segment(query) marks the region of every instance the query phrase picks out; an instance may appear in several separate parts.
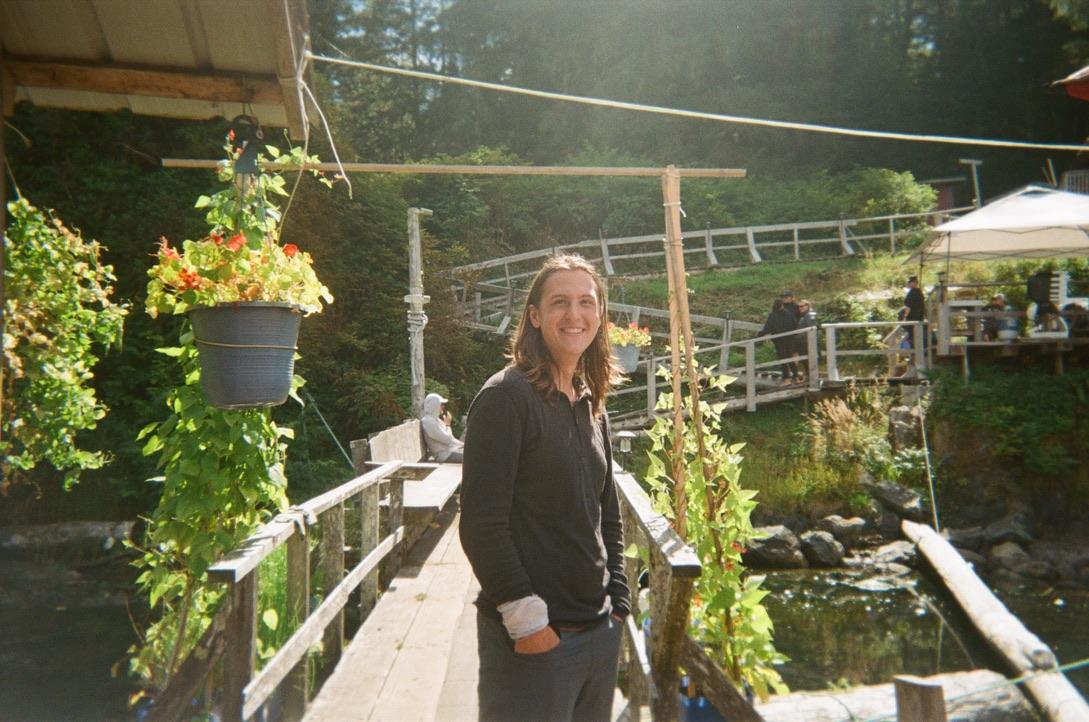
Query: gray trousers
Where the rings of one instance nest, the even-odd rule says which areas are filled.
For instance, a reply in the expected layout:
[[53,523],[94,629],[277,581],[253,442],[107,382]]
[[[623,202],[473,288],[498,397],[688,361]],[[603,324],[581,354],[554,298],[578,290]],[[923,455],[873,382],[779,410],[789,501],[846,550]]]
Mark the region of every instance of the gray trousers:
[[502,624],[477,612],[478,648],[480,666],[478,690],[480,722],[603,722],[610,720],[615,687],[623,625],[611,617],[589,629],[575,632],[560,632],[560,644],[549,652],[533,655],[514,653],[513,643]]

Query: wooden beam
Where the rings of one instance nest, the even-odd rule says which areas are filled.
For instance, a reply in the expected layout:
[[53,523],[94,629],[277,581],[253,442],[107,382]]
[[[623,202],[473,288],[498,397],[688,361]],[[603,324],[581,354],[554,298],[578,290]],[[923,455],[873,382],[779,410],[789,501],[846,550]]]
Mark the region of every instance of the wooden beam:
[[[662,177],[662,168],[632,167],[541,166],[417,164],[344,163],[339,166],[335,163],[307,164],[306,169],[335,172],[364,173],[450,174],[481,175],[548,176],[630,176]],[[676,172],[683,177],[701,177],[744,178],[746,173],[745,169],[701,168],[677,168]],[[208,159],[185,159],[165,158],[161,161],[164,168],[215,169],[220,161]],[[286,170],[285,165],[269,163],[264,166],[267,170]]]
[[7,56],[6,64],[17,86],[183,99],[279,105],[284,102],[279,82],[274,76],[233,73],[204,73],[140,66],[118,65],[93,65],[61,60],[18,58]]

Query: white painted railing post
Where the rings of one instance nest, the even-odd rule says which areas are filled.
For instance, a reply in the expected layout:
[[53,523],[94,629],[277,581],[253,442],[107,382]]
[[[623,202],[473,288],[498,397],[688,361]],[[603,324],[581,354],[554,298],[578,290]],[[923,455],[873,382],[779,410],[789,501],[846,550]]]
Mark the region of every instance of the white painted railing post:
[[809,327],[806,332],[807,354],[808,371],[807,372],[809,390],[814,391],[819,390],[820,384],[819,373],[818,352],[817,331],[816,327]]
[[748,226],[746,229],[746,237],[748,245],[748,249],[753,263],[759,263],[763,260],[756,247],[753,228]]
[[826,340],[826,362],[828,378],[833,381],[839,381],[839,374],[837,366],[836,349],[836,328],[833,326],[825,326]]
[[708,220],[705,232],[705,252],[709,266],[717,266],[718,264],[717,256],[715,254],[713,246],[713,239],[710,222]]
[[793,247],[795,260],[800,260],[799,233],[798,227],[793,227]]
[[925,323],[923,322],[916,322],[912,328],[913,338],[914,363],[917,371],[925,367]]
[[720,373],[723,373],[729,367],[730,343],[732,328],[732,323],[728,318],[723,326],[722,345],[720,352],[718,367]]
[[602,262],[606,276],[611,276],[615,273],[609,253],[609,243],[599,231],[599,236],[600,248],[602,256]]
[[756,409],[756,396],[755,359],[755,343],[751,341],[745,344],[746,404],[746,410],[753,413]]
[[847,229],[845,220],[838,223],[839,238],[842,249],[844,255],[854,255],[855,251],[850,244],[847,237]]
[[894,255],[896,252],[895,218],[889,218],[888,221],[889,234],[890,246],[890,252]]

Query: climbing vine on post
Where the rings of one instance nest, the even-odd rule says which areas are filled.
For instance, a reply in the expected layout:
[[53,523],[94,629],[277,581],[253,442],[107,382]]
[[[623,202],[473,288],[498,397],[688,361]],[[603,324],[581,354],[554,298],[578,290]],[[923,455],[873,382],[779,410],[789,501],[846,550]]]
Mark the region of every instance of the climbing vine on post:
[[112,267],[100,262],[101,245],[66,227],[59,219],[21,199],[7,204],[9,223],[5,233],[6,246],[2,386],[2,423],[0,427],[1,493],[11,484],[26,479],[26,473],[44,461],[63,473],[66,489],[77,482],[81,470],[101,467],[108,459],[104,452],[81,449],[76,442],[77,433],[93,428],[108,410],[97,398],[91,383],[98,360],[97,351],[121,341],[125,307],[110,300],[115,279]]
[[[211,622],[224,597],[222,589],[208,584],[207,569],[253,533],[272,513],[287,507],[285,467],[287,442],[293,432],[274,423],[269,409],[223,410],[208,405],[200,386],[201,367],[193,335],[186,321],[177,346],[157,350],[178,360],[181,383],[167,395],[168,416],[140,431],[144,455],[157,456],[162,476],[152,481],[162,484],[161,501],[150,517],[145,542],[138,546],[139,587],[148,599],[154,619],[131,651],[130,669],[144,684],[131,702],[165,689]],[[205,239],[183,242],[181,254],[162,239],[155,264],[149,271],[147,313],[179,313],[194,305],[253,300],[293,303],[305,311],[315,311],[332,298],[311,269],[311,258],[293,244],[279,245],[282,215],[270,195],[288,196],[282,175],[261,171],[255,179],[243,179],[233,166],[242,154],[231,131],[226,148],[228,158],[218,173],[225,187],[213,195],[199,197],[195,207],[205,209],[210,231]],[[282,168],[318,162],[296,147],[285,155],[268,145],[267,152]],[[305,382],[295,375],[291,395]]]
[[[747,574],[740,557],[754,535],[751,519],[756,491],[743,489],[739,484],[742,444],[724,440],[721,422],[721,406],[699,401],[698,413],[692,400],[699,395],[687,394],[684,399],[684,419],[681,432],[687,515],[687,542],[694,547],[702,563],[702,574],[697,580],[690,610],[693,634],[738,688],[747,684],[763,699],[772,691],[783,693],[788,691],[774,665],[787,660],[773,646],[773,624],[761,601],[767,592],[760,588],[765,577]],[[652,442],[647,478],[656,510],[672,519],[675,512],[673,465],[678,462],[672,445],[676,429],[673,417],[661,415],[649,433]],[[699,380],[709,390],[723,390],[734,379],[699,368]],[[656,406],[662,410],[673,408],[675,400],[673,393],[661,393]],[[703,418],[703,429],[697,429],[695,419]]]

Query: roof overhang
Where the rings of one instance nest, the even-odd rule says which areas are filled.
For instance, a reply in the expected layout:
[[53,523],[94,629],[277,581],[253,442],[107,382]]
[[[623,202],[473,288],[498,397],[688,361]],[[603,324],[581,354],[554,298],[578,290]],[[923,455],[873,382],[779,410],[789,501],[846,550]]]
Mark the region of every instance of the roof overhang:
[[231,118],[244,112],[256,117],[263,126],[287,127],[292,138],[305,138],[307,125],[300,81],[308,39],[306,0],[4,0],[0,5],[0,39],[3,51],[4,115],[12,113],[15,103],[26,101],[36,105],[83,110],[108,111],[126,109],[138,114],[191,119]]

